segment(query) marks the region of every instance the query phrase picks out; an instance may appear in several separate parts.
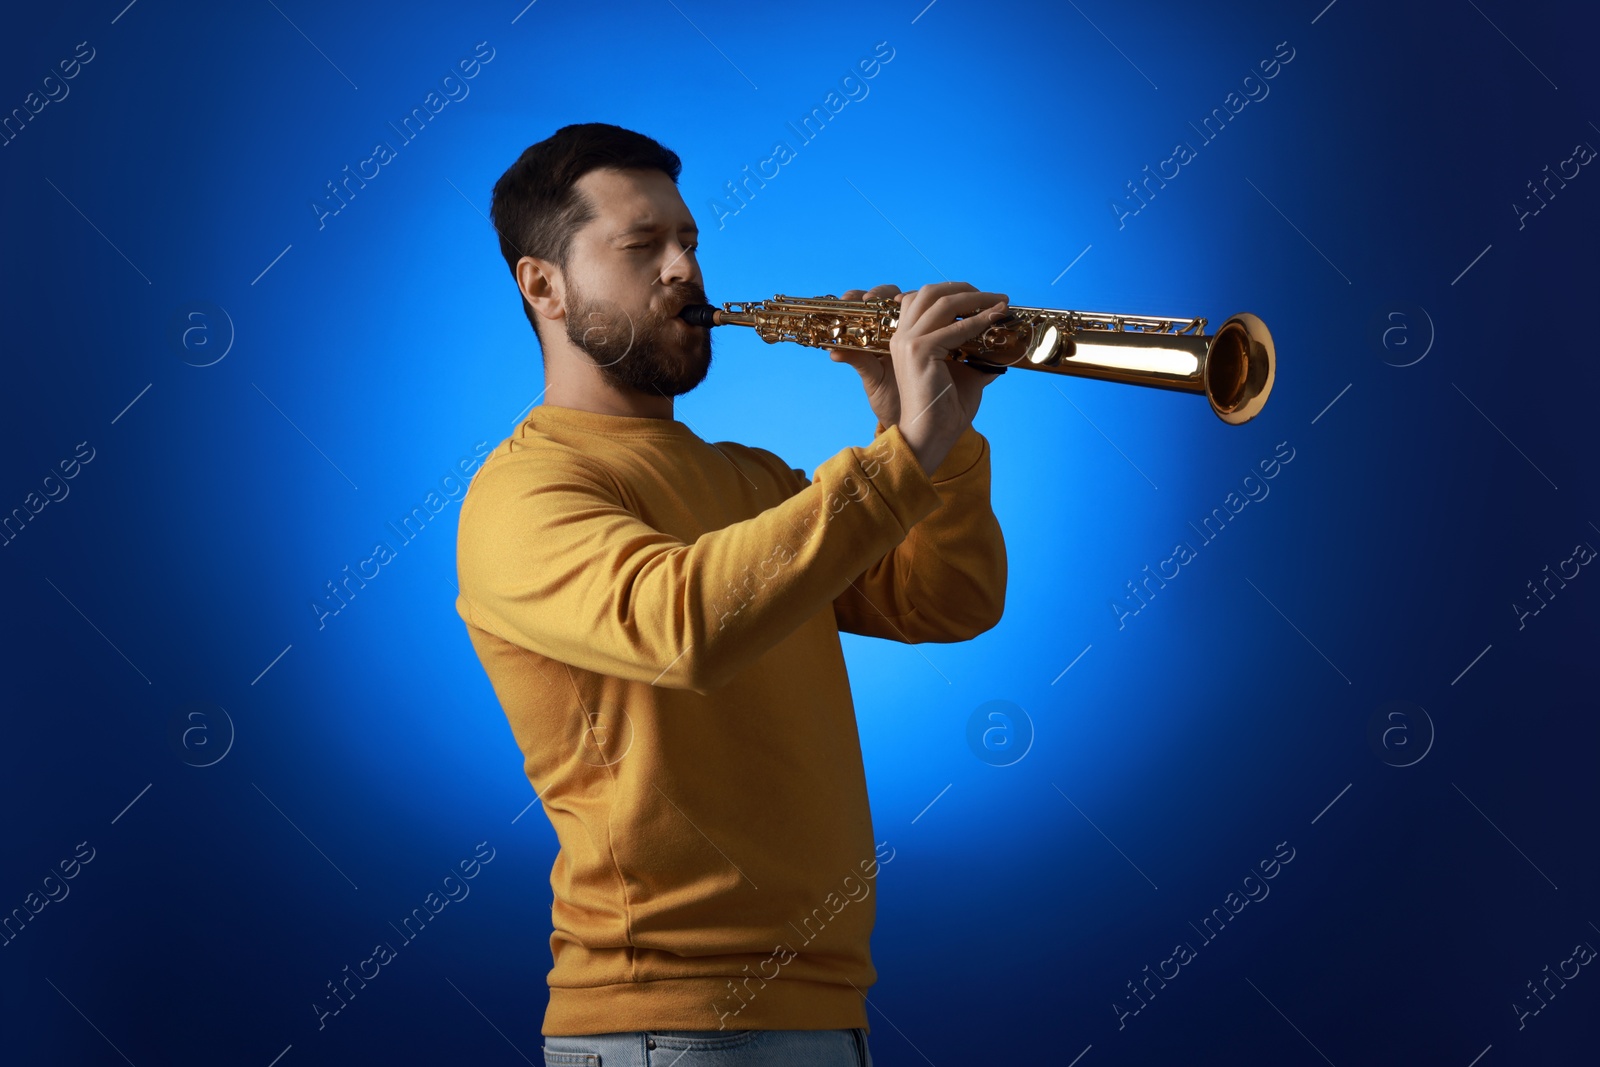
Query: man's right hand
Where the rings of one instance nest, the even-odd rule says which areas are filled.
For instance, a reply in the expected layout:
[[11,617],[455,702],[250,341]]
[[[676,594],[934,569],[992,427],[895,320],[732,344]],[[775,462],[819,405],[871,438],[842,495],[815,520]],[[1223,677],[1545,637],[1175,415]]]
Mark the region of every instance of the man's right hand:
[[899,395],[899,428],[925,472],[932,474],[971,423],[980,403],[982,389],[999,375],[987,373],[948,358],[954,349],[980,335],[1006,313],[1009,298],[1004,294],[981,292],[966,282],[930,283],[912,292],[897,294],[901,312],[889,346]]

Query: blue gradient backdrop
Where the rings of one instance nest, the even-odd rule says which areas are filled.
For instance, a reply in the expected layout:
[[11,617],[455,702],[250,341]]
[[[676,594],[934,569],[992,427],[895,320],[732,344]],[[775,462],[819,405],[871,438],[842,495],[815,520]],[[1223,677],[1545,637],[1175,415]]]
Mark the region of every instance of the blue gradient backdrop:
[[[1600,981],[1581,960],[1600,939],[1595,696],[1600,583],[1573,553],[1600,544],[1594,446],[1597,178],[1583,161],[1600,142],[1593,14],[1545,0],[1417,3],[873,3],[786,6],[712,3],[209,4],[110,1],[9,14],[0,85],[4,297],[5,739],[0,748],[0,1061],[23,1064],[539,1063],[555,840],[455,610],[453,501],[323,627],[311,605],[468,459],[507,436],[543,387],[537,352],[485,216],[492,182],[524,147],[570,122],[605,120],[647,132],[678,151],[713,301],[964,279],[1024,304],[1211,318],[1252,310],[1272,327],[1280,369],[1266,412],[1242,429],[1223,426],[1197,397],[1018,371],[994,383],[980,411],[1012,573],[1004,621],[970,644],[909,646],[845,636],[878,837],[897,850],[878,883],[870,1036],[876,1063],[1544,1064],[1584,1062],[1600,1033]],[[712,375],[677,408],[701,437],[762,445],[806,470],[873,431],[856,374],[816,351],[718,331]],[[392,929],[479,845],[492,859],[413,943]],[[384,939],[404,945],[365,990],[319,1029],[313,1003]],[[490,59],[409,144],[391,129],[480,44]],[[1276,452],[1293,455],[1208,544],[1193,529]],[[335,215],[312,206],[381,139],[398,151]],[[1293,857],[1209,942],[1197,927],[1277,851]],[[1126,588],[1184,540],[1197,554],[1141,606]],[[1140,205],[1126,188],[1182,140],[1195,155]],[[773,178],[728,194],[781,140],[795,152]],[[991,700],[1016,708],[974,748],[968,720]],[[1183,941],[1195,952],[1170,981],[1131,990]],[[882,41],[893,56],[868,81],[841,83]],[[808,143],[789,126],[820,106],[830,119]],[[1194,127],[1216,108],[1230,119],[1208,144]],[[1275,77],[1245,83],[1277,51]]]

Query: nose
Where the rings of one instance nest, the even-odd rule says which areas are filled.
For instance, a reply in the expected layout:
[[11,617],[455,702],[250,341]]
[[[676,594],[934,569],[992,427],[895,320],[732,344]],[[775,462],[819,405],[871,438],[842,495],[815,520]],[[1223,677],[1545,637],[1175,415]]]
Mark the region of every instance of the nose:
[[676,284],[698,280],[698,267],[693,251],[680,241],[674,240],[668,244],[668,258],[661,271],[661,279],[664,284]]

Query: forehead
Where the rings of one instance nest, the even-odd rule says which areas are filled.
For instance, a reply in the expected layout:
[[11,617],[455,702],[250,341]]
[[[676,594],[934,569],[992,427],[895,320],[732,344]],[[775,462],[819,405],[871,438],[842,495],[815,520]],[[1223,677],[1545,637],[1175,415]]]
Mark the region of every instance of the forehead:
[[662,171],[602,168],[588,172],[574,184],[594,208],[595,218],[584,228],[598,232],[603,236],[639,223],[676,228],[681,225],[693,226],[693,218],[671,178]]

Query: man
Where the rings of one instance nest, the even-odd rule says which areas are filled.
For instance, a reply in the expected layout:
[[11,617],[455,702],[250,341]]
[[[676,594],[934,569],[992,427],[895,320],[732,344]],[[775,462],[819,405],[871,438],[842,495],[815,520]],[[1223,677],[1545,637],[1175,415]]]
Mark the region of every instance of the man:
[[877,977],[869,955],[874,879],[894,848],[876,846],[839,631],[909,642],[968,640],[997,624],[1005,603],[1006,549],[989,501],[988,442],[970,425],[989,375],[944,357],[1004,313],[1005,297],[948,281],[903,294],[885,285],[869,292],[901,301],[890,355],[833,352],[860,373],[879,426],[872,446],[844,448],[807,477],[765,449],[703,439],[673,416],[673,400],[702,382],[711,364],[710,332],[677,317],[684,305],[705,302],[693,218],[676,189],[680,158],[648,137],[607,124],[567,126],[524,152],[494,187],[492,218],[543,354],[547,389],[522,426],[484,462],[463,500],[458,539],[459,611],[525,758],[525,770],[561,843],[553,868],[550,999],[542,1029],[551,1063],[645,1064],[715,1048],[724,1063],[870,1064],[864,996]]

